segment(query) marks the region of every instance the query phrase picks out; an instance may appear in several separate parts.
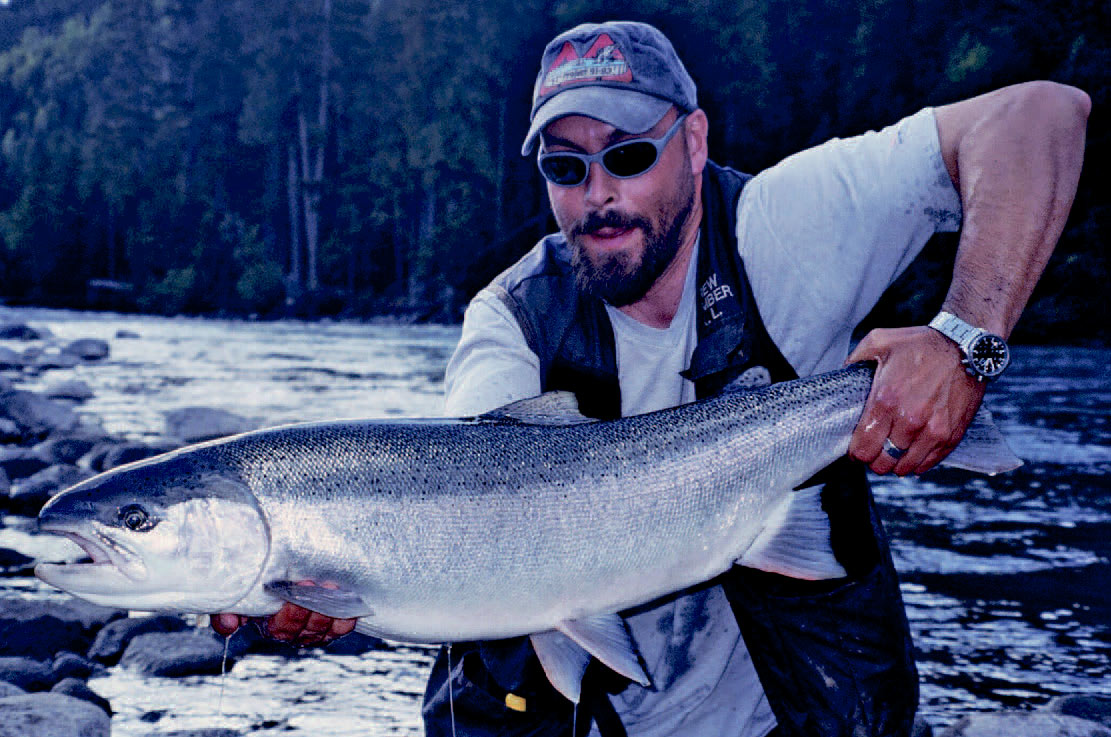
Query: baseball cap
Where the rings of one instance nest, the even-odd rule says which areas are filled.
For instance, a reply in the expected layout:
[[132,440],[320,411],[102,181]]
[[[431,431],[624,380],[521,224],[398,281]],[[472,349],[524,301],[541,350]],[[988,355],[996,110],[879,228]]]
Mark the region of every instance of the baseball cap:
[[696,86],[667,38],[658,29],[645,23],[626,21],[612,21],[599,24],[583,24],[558,35],[544,49],[540,71],[534,87],[530,128],[521,149],[522,155],[529,155],[542,130],[555,119],[570,115],[583,115],[599,120],[627,133],[641,133],[653,127],[673,105],[685,113],[697,109]]

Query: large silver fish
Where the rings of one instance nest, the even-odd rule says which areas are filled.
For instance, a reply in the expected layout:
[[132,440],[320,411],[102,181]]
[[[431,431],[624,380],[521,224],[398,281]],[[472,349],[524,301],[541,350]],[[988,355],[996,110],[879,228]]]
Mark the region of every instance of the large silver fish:
[[[619,611],[710,579],[738,563],[804,578],[833,578],[845,575],[829,547],[828,521],[815,488],[792,491],[845,452],[872,382],[872,368],[859,366],[615,421],[593,422],[578,413],[571,394],[551,393],[472,419],[318,422],[263,430],[193,446],[91,477],[54,498],[40,511],[40,530],[67,536],[84,548],[93,562],[37,565],[40,579],[97,604],[143,610],[271,614],[286,600],[334,617],[360,617],[358,629],[396,641],[448,642],[530,635],[546,672],[556,687],[574,701],[590,654],[632,679],[648,684]],[[949,463],[993,474],[1020,465],[995,431],[975,424]]]

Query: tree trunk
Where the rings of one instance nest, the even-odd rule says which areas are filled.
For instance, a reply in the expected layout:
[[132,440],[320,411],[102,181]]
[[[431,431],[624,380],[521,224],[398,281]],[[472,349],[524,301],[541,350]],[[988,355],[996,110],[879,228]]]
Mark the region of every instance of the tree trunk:
[[300,189],[295,147],[291,143],[287,149],[287,198],[290,220],[290,262],[289,281],[294,290],[299,292],[303,286],[301,268],[301,224],[299,199]]

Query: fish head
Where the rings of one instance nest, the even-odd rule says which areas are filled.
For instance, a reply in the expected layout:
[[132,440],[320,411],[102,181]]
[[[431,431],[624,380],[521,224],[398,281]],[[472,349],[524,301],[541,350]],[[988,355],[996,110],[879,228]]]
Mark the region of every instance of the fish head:
[[92,561],[37,564],[34,574],[47,583],[98,605],[150,611],[179,611],[204,613],[228,611],[257,584],[269,553],[269,530],[266,519],[249,487],[233,472],[173,454],[115,469],[86,480],[58,494],[43,507],[38,518],[40,532],[65,536],[83,548]]

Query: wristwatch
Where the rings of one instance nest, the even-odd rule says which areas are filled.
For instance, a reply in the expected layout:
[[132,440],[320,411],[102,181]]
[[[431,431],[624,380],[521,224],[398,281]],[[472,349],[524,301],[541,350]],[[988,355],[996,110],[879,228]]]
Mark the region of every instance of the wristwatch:
[[968,373],[979,381],[989,381],[998,377],[1008,367],[1010,360],[1009,346],[1003,338],[984,329],[973,326],[949,312],[941,311],[928,325],[955,342],[965,356],[962,362]]

